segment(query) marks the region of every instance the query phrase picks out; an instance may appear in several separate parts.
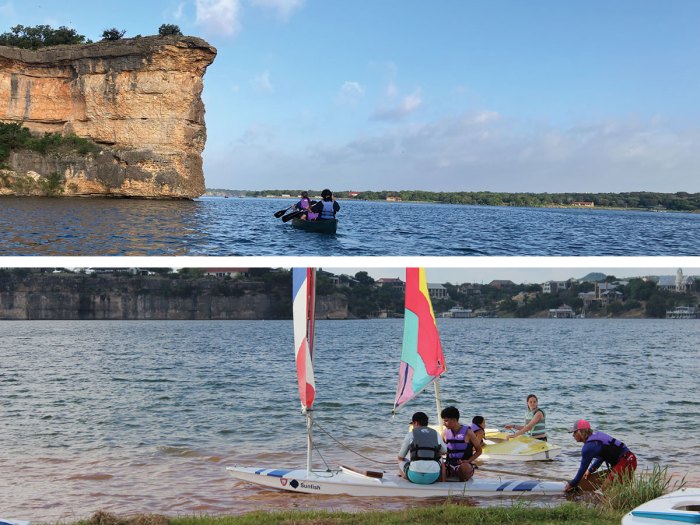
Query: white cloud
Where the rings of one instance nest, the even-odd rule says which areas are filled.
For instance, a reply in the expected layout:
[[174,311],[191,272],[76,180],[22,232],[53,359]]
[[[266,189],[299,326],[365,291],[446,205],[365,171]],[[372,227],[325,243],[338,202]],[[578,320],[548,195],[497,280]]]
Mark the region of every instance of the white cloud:
[[355,81],[345,81],[341,87],[337,98],[338,102],[343,105],[356,105],[365,94],[365,88],[359,83]]
[[422,99],[419,91],[414,92],[414,93],[403,98],[399,105],[391,107],[378,108],[373,115],[373,120],[390,121],[396,121],[401,119],[412,113],[422,105]]
[[240,17],[240,0],[196,0],[196,24],[204,29],[205,32],[215,35],[233,36],[239,32],[241,28]]
[[419,125],[400,124],[381,133],[359,137],[345,143],[319,145],[313,151],[313,164],[322,167],[333,166],[338,178],[336,185],[368,189],[415,188],[437,191],[590,192],[656,191],[664,192],[700,191],[700,180],[695,177],[700,160],[700,129],[676,130],[667,125],[661,126],[652,121],[642,122],[605,121],[570,128],[553,127],[534,122],[509,119],[492,111],[481,111]]
[[257,75],[254,81],[254,84],[259,91],[266,93],[274,93],[274,87],[270,80],[270,76],[269,71],[265,71],[258,75]]
[[253,5],[264,8],[274,10],[279,18],[286,21],[290,18],[293,12],[303,7],[305,0],[252,0]]
[[185,2],[180,2],[177,6],[175,10],[176,11],[173,11],[172,16],[175,20],[179,20],[178,21],[182,19],[184,15],[184,10],[186,5]]

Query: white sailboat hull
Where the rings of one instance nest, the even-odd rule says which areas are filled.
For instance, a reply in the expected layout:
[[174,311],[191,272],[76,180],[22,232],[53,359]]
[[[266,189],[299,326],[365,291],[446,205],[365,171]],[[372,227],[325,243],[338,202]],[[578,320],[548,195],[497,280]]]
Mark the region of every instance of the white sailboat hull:
[[244,481],[276,489],[310,494],[385,497],[420,497],[425,498],[455,496],[462,497],[475,496],[505,496],[510,497],[556,495],[563,495],[565,483],[534,480],[514,479],[474,478],[466,482],[439,482],[429,485],[414,484],[400,477],[397,473],[383,472],[381,478],[372,477],[343,468],[332,471],[313,471],[309,473],[304,469],[265,469],[252,467],[234,466],[226,468],[234,478]]
[[622,518],[622,525],[666,525],[683,523],[700,524],[700,488],[685,488],[670,493],[640,505]]
[[10,519],[0,518],[0,525],[30,525],[29,521]]

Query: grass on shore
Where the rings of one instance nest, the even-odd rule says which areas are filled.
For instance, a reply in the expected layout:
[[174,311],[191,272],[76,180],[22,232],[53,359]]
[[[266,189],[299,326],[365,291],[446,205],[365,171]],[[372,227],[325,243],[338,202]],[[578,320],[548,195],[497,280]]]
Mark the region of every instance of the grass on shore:
[[402,525],[406,523],[417,525],[444,525],[448,523],[468,523],[472,525],[500,525],[504,524],[523,525],[619,525],[622,513],[604,510],[571,503],[549,508],[533,507],[518,504],[508,507],[477,508],[451,503],[446,503],[434,507],[410,509],[398,511],[378,511],[353,513],[343,512],[315,511],[255,512],[240,516],[189,516],[172,518],[156,515],[143,515],[128,519],[119,519],[107,513],[99,513],[78,525]]

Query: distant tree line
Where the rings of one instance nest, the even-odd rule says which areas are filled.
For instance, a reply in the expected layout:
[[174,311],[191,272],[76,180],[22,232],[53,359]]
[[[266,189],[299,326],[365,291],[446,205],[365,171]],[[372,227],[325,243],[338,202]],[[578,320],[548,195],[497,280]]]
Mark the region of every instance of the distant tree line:
[[[592,202],[595,207],[623,209],[686,211],[700,211],[700,193],[677,192],[673,193],[642,192],[604,193],[513,193],[491,192],[433,192],[417,190],[407,190],[405,191],[364,191],[354,198],[372,201],[383,201],[389,198],[396,198],[406,202],[422,202],[475,205],[530,207],[569,207],[581,202]],[[295,189],[244,191],[210,189],[209,192],[220,194],[242,195],[252,197],[291,195],[293,199],[300,195],[301,190]],[[353,198],[348,191],[333,191],[336,198]],[[320,195],[321,190],[308,190],[310,195]]]
[[[595,283],[569,281],[567,288],[552,294],[544,294],[539,284],[519,284],[504,288],[487,285],[476,285],[479,293],[461,293],[459,287],[446,282],[447,298],[433,300],[434,311],[439,314],[453,307],[462,307],[489,313],[495,316],[526,318],[546,314],[549,310],[568,304],[576,313],[583,309],[583,302],[578,293],[594,291]],[[361,319],[377,317],[380,313],[389,316],[402,316],[404,312],[404,294],[400,287],[376,286],[375,280],[364,270],[353,276],[339,276],[342,286],[336,286],[326,272],[317,272],[317,296],[343,296],[347,301],[349,315]],[[637,309],[645,318],[664,318],[667,311],[679,306],[697,306],[700,302],[700,279],[696,279],[691,292],[679,293],[659,289],[655,282],[634,278],[616,289],[623,293],[623,301],[601,306],[595,303],[587,307],[587,315],[616,317]],[[208,293],[224,297],[244,295],[246,289],[253,289],[258,293],[264,293],[274,298],[270,313],[274,319],[290,319],[292,315],[291,288],[291,272],[285,269],[251,268],[246,277],[218,278],[215,287],[207,286]],[[148,270],[170,280],[173,284],[160,286],[161,293],[184,298],[201,292],[201,281],[212,282],[213,277],[204,277],[204,269],[183,269],[176,273],[169,273],[170,269],[152,268]],[[16,281],[13,277],[27,278],[33,270],[25,268],[0,269],[0,290],[13,291]],[[120,273],[120,278],[127,278],[145,287],[150,277]],[[535,292],[519,303],[511,298],[522,292]],[[615,276],[606,276],[608,283],[618,281]],[[98,275],[92,273],[87,279],[98,279]]]
[[[0,34],[0,46],[5,46],[36,50],[40,48],[61,45],[80,45],[93,43],[83,35],[78,34],[76,30],[63,26],[55,29],[48,25],[27,26],[16,25],[7,32]],[[110,28],[104,30],[102,34],[102,40],[112,41],[122,39],[127,31],[123,29]],[[172,24],[162,24],[158,31],[159,36],[175,35],[182,36],[179,26]]]

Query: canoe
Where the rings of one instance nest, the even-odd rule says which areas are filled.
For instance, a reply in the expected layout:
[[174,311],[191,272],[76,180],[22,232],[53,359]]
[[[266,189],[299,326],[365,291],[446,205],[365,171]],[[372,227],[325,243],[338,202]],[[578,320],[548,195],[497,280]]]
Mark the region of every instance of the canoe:
[[331,234],[335,234],[337,229],[338,220],[336,219],[320,220],[310,221],[293,218],[291,222],[294,228],[316,233]]
[[336,470],[308,472],[304,469],[279,468],[275,469],[238,466],[227,467],[228,472],[236,479],[267,487],[286,491],[311,494],[387,497],[415,497],[425,498],[434,497],[505,496],[509,497],[555,495],[562,495],[566,483],[537,480],[475,477],[466,482],[437,482],[430,485],[421,485],[412,483],[400,477],[397,472],[377,471],[369,471],[342,466]]
[[666,525],[682,523],[700,524],[700,489],[691,487],[678,490],[647,502],[637,507],[622,518],[622,525]]

